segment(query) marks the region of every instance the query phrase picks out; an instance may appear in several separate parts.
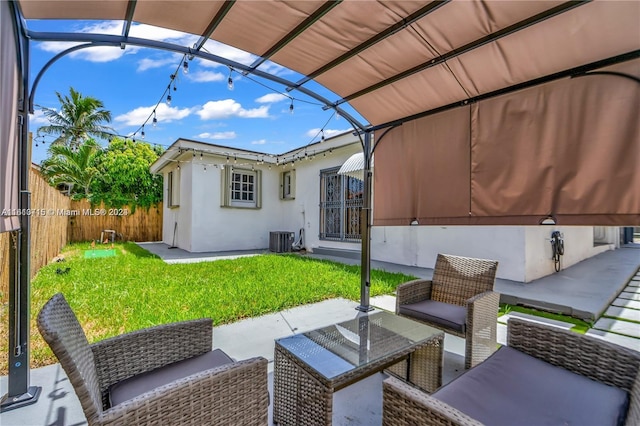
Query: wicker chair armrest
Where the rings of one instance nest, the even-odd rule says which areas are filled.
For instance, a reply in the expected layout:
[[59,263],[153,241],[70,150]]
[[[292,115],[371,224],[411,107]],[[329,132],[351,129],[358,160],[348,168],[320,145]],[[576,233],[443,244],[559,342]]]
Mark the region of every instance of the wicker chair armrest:
[[640,424],[640,369],[636,374],[633,387],[631,393],[630,392],[629,406],[625,423],[625,426],[631,426]]
[[116,425],[133,424],[137,425],[158,424],[222,424],[250,426],[268,424],[268,385],[267,360],[262,357],[256,357],[200,372],[145,393],[104,411],[99,420],[100,425]]
[[399,313],[399,306],[405,304],[415,303],[423,300],[427,300],[431,298],[432,280],[416,279],[399,285],[396,289],[396,313]]
[[212,319],[201,319],[167,324],[135,331],[103,340],[91,345],[102,394],[113,384],[128,378],[178,361],[200,355],[212,350],[213,338]]
[[389,377],[383,381],[383,426],[388,426],[439,425],[482,426],[479,422],[449,405],[410,385],[394,377]]
[[513,318],[508,321],[508,345],[520,351],[555,365],[605,384],[617,387],[631,393],[640,367],[640,353],[624,347],[589,336],[579,334],[571,331],[518,319]]
[[490,321],[496,322],[499,309],[500,294],[493,291],[487,291],[476,295],[465,301],[465,305],[467,309],[467,323],[476,324],[480,322],[487,323]]

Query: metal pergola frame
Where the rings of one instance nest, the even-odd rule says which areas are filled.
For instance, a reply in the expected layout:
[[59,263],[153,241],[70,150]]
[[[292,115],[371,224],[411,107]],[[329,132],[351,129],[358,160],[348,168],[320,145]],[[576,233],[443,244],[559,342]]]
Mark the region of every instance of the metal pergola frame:
[[[362,240],[361,259],[361,295],[358,310],[365,312],[369,311],[370,268],[371,206],[372,177],[371,162],[375,146],[383,139],[384,133],[372,144],[372,133],[377,130],[389,130],[406,122],[471,103],[563,78],[587,75],[594,70],[640,57],[640,50],[635,50],[585,65],[537,78],[415,114],[372,126],[362,123],[339,106],[364,94],[389,85],[504,37],[589,3],[589,1],[568,1],[464,45],[341,98],[334,103],[303,85],[411,25],[433,12],[449,4],[451,0],[435,0],[376,34],[294,82],[260,70],[260,66],[334,8],[340,4],[341,0],[326,1],[299,24],[273,44],[249,66],[203,51],[203,46],[235,4],[235,0],[227,0],[213,17],[192,48],[170,43],[129,36],[138,0],[128,0],[121,35],[39,32],[28,30],[17,0],[10,0],[9,5],[14,19],[19,70],[21,79],[19,107],[20,169],[20,209],[30,208],[28,149],[28,114],[33,111],[34,97],[41,77],[54,62],[74,51],[97,46],[114,46],[124,49],[128,45],[164,50],[196,57],[230,67],[246,75],[251,74],[284,86],[287,91],[296,90],[322,103],[325,109],[333,109],[347,120],[354,128],[360,139],[364,155],[364,196],[361,223]],[[3,398],[2,411],[35,402],[34,387],[29,387],[29,325],[30,217],[20,216],[21,231],[15,231],[19,237],[12,251],[12,283],[9,297],[10,337],[9,394]],[[29,86],[29,67],[30,41],[56,41],[82,43],[56,55],[38,72],[32,87]]]

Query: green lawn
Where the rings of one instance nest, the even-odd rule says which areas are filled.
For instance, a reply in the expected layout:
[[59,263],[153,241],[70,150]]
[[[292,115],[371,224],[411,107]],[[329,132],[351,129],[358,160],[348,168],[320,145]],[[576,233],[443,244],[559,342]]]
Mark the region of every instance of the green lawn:
[[[137,329],[170,322],[205,317],[210,317],[218,325],[331,298],[340,297],[358,301],[360,296],[360,266],[352,266],[293,255],[265,255],[204,263],[170,265],[132,243],[115,244],[116,257],[85,258],[84,252],[90,249],[89,244],[73,244],[63,250],[65,261],[50,264],[40,270],[32,283],[32,367],[41,366],[56,362],[52,354],[38,333],[34,319],[43,304],[55,293],[62,292],[76,313],[90,342]],[[414,278],[405,275],[374,270],[371,274],[371,296],[392,293],[398,284]],[[8,339],[4,338],[0,357],[6,357]],[[6,370],[6,359],[0,359],[0,364]],[[2,313],[2,322],[6,321],[6,311]]]

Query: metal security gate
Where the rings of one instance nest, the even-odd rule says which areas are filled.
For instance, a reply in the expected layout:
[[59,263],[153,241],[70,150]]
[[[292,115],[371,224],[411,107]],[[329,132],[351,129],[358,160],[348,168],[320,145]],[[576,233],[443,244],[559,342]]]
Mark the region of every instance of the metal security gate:
[[363,206],[363,194],[364,184],[362,180],[347,175],[338,175],[339,168],[335,168],[321,171],[320,176],[321,185],[320,192],[320,239],[343,241],[361,241],[361,226],[360,219]]

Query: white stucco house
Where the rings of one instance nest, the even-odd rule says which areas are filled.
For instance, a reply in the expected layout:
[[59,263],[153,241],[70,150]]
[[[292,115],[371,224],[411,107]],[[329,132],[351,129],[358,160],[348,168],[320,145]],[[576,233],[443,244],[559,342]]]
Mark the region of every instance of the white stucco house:
[[[349,132],[279,155],[274,155],[183,139],[177,140],[151,167],[151,172],[164,175],[163,242],[191,252],[207,252],[268,249],[271,231],[294,231],[297,240],[303,229],[303,246],[307,251],[351,255],[356,255],[360,248],[359,207],[362,201],[362,180],[337,173],[345,161],[362,150],[358,137]],[[499,260],[498,277],[523,282],[528,282],[554,272],[550,241],[551,231],[558,230],[564,234],[565,251],[562,261],[563,268],[620,245],[619,227],[555,226],[376,226],[372,228],[371,259],[432,268],[438,252]]]

